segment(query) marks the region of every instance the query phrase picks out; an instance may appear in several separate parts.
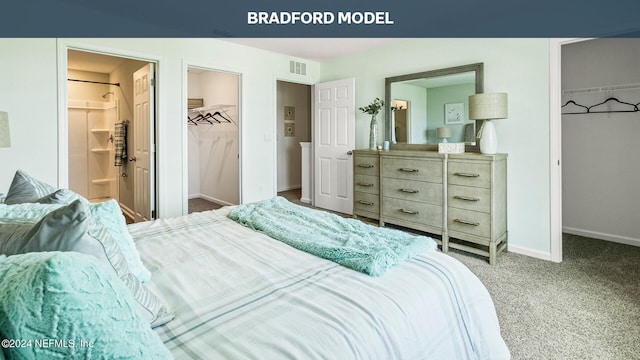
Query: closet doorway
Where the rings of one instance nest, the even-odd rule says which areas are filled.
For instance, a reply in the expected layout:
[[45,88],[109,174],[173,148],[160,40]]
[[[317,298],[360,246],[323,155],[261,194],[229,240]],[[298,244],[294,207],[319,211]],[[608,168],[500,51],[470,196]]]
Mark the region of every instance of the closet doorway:
[[640,246],[640,207],[637,200],[640,196],[640,189],[637,185],[640,174],[640,163],[637,158],[637,137],[640,132],[640,74],[637,70],[637,65],[640,61],[640,38],[604,38],[575,41],[561,46],[561,127],[562,165],[562,231],[580,240],[589,238]]
[[128,222],[142,221],[155,218],[156,195],[155,190],[155,154],[152,150],[155,143],[155,104],[154,63],[122,57],[77,50],[67,49],[67,107],[68,135],[68,167],[69,189],[87,198],[93,203],[114,199],[118,202]]
[[311,86],[283,81],[277,81],[277,109],[276,114],[277,124],[276,128],[277,150],[277,194],[293,202],[301,202],[311,204],[312,183],[311,168],[311,117]]
[[240,140],[239,136],[240,116],[240,74],[190,66],[187,70],[187,116],[186,120],[188,143],[187,153],[188,159],[188,213],[216,209],[228,205],[236,205],[240,203]]

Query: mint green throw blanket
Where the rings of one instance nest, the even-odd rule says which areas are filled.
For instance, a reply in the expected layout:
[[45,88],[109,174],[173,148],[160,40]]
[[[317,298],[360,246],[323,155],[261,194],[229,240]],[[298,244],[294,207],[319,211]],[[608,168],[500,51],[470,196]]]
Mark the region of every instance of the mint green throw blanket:
[[271,199],[252,204],[237,206],[230,211],[229,218],[247,227],[266,234],[295,248],[332,261],[347,267],[376,277],[382,275],[393,266],[424,251],[437,249],[435,241],[429,237],[413,235],[397,230],[372,226],[355,219],[344,218],[334,214],[293,204],[281,197]]

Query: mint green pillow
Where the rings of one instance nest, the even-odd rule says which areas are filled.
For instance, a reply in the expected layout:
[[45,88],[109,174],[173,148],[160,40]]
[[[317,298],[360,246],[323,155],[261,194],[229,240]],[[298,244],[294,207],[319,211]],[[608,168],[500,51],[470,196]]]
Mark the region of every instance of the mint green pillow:
[[32,177],[22,170],[17,170],[15,174],[5,199],[4,203],[8,205],[29,202],[35,202],[42,197],[55,191],[54,187],[37,179]]
[[[0,262],[0,337],[4,339],[19,339],[31,342],[30,346],[3,349],[8,358],[35,359],[172,359],[171,355],[158,336],[141,317],[136,310],[135,301],[119,279],[91,256],[72,252],[43,252],[10,256]],[[45,345],[35,342],[45,340]]]
[[125,284],[137,302],[140,312],[152,327],[159,326],[173,319],[173,314],[169,312],[154,294],[144,287],[130,271],[120,249],[105,227],[91,216],[86,203],[80,200],[76,200],[70,204],[52,211],[46,215],[37,224],[29,223],[0,225],[0,254],[12,255],[33,252],[56,251],[72,251],[92,255],[110,268]]
[[[126,225],[126,221],[116,200],[112,200],[99,203],[93,203],[88,205],[92,216],[105,226],[107,230],[116,242],[123,255],[131,273],[139,280],[144,283],[151,279],[151,273],[144,265],[138,252],[133,239],[127,229]],[[20,203],[22,204],[8,205],[0,204],[0,224],[24,224],[35,223],[52,211],[61,207],[61,203]],[[61,189],[40,199],[39,201],[45,201],[45,199],[60,199],[63,197],[69,200],[76,199],[70,190]],[[83,198],[78,195],[79,199],[84,202]]]

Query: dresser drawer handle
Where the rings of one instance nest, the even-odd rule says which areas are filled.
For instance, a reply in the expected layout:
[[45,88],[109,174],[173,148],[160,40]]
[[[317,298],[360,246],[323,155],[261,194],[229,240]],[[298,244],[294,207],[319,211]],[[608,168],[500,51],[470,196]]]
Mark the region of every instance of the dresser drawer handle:
[[454,196],[454,199],[458,199],[459,200],[475,202],[480,201],[480,199],[478,198],[463,196]]
[[366,187],[371,187],[375,185],[371,183],[367,183],[359,182],[358,185]]
[[405,172],[419,172],[419,169],[411,168],[401,168],[398,170]]
[[480,224],[481,223],[460,219],[454,219],[453,221],[457,223],[474,226],[479,226]]
[[372,168],[375,166],[371,164],[358,164],[359,167],[366,168]]
[[375,204],[372,202],[361,200],[360,199],[359,203],[365,205],[367,205],[370,206]]
[[404,188],[398,190],[405,193],[419,193],[419,190]]
[[457,172],[453,175],[464,177],[479,177],[480,175],[481,174],[465,173]]
[[417,211],[408,210],[404,209],[400,209],[400,211],[406,214],[415,215],[419,214],[419,212]]

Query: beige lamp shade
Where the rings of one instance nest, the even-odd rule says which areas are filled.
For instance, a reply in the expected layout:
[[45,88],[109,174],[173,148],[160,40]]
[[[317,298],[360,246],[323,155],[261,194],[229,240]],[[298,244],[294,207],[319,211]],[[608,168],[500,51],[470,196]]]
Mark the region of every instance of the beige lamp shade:
[[437,128],[436,133],[436,137],[441,138],[450,138],[451,136],[451,128],[441,127],[442,128]]
[[498,119],[508,118],[507,93],[484,93],[482,94],[477,94],[469,96],[469,119],[479,120]]
[[6,112],[0,112],[0,148],[7,148],[11,146],[10,139],[10,135],[8,117],[8,113]]

